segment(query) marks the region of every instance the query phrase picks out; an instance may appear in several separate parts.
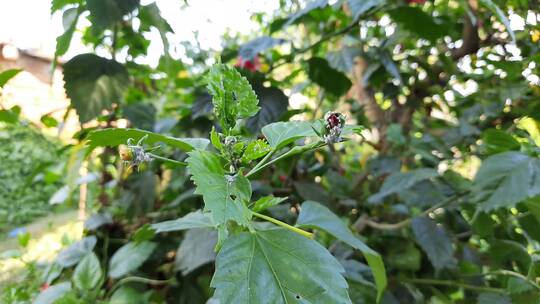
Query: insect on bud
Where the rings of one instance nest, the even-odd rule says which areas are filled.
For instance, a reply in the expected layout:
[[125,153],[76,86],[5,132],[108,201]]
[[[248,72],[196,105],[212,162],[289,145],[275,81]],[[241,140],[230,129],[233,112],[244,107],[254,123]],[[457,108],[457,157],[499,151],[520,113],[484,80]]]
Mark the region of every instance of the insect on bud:
[[325,134],[323,137],[325,141],[329,144],[337,143],[341,141],[341,134],[342,130],[345,125],[345,117],[341,113],[335,112],[327,112],[324,117],[325,125]]

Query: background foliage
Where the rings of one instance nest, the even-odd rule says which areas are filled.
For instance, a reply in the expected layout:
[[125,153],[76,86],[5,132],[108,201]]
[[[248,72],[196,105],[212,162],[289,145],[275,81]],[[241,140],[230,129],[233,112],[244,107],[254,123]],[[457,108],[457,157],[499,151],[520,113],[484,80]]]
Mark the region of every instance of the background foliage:
[[[79,54],[64,65],[65,88],[82,127],[71,155],[88,159],[88,169],[98,177],[91,207],[97,213],[86,221],[87,236],[61,253],[42,280],[51,285],[37,299],[43,303],[71,303],[101,301],[140,303],[204,303],[214,295],[210,286],[220,289],[215,295],[223,300],[234,292],[219,287],[228,280],[226,270],[214,272],[215,246],[220,237],[195,210],[203,208],[202,197],[214,194],[195,192],[195,184],[206,181],[206,172],[175,167],[186,160],[190,137],[208,138],[211,131],[252,139],[266,139],[272,148],[285,148],[315,133],[304,125],[273,124],[265,133],[264,125],[296,118],[316,120],[329,110],[338,110],[363,128],[350,141],[290,158],[261,170],[250,184],[253,200],[270,195],[289,198],[284,202],[270,202],[264,213],[299,227],[316,230],[316,238],[340,263],[346,280],[352,303],[375,303],[384,278],[370,259],[380,253],[388,280],[381,303],[538,303],[540,299],[538,280],[540,165],[538,158],[540,138],[539,124],[540,92],[538,88],[539,36],[538,1],[501,1],[487,0],[447,1],[358,0],[336,1],[281,1],[281,9],[273,14],[253,16],[264,28],[256,37],[224,38],[224,51],[217,53],[202,50],[186,42],[183,46],[188,58],[173,60],[167,36],[173,31],[155,4],[141,5],[138,1],[96,0],[53,1],[52,11],[63,10],[67,32],[58,38],[57,56],[65,54],[79,18],[88,18],[92,24],[84,30],[84,41],[100,54]],[[147,144],[166,143],[155,153],[170,160],[157,158],[141,170],[127,169],[117,155],[115,147],[129,138],[138,140],[148,133]],[[233,64],[252,85],[234,84],[231,89],[242,86],[241,95],[224,94],[204,80],[235,71],[209,69],[215,61]],[[160,31],[165,52],[155,68],[134,61],[147,55],[148,43],[143,34],[154,28]],[[259,112],[251,108],[223,109],[232,102],[249,102],[257,95]],[[116,127],[122,118],[141,131],[93,131]],[[522,28],[514,31],[509,27],[509,12],[524,19]],[[299,106],[289,100],[297,92],[310,101]],[[233,242],[253,241],[257,236],[239,233]],[[66,173],[77,172],[83,162],[73,162]],[[219,252],[226,259],[231,242]],[[238,166],[255,165],[240,158]],[[309,269],[308,277],[317,276],[317,269]],[[239,158],[232,149],[228,159]],[[285,136],[286,141],[276,140],[274,136]]]

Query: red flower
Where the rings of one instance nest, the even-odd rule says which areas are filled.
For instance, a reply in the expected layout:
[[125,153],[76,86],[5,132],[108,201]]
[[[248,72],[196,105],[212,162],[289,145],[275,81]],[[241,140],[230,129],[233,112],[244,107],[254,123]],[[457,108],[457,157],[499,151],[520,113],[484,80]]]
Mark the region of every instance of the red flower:
[[280,174],[279,179],[283,184],[287,179],[287,176],[283,175],[281,175]]
[[407,2],[407,3],[411,4],[415,3],[413,4],[423,4],[427,1],[425,0],[406,0]]
[[47,283],[45,283],[41,285],[40,290],[40,291],[44,291],[49,288],[50,285]]
[[239,56],[235,65],[235,67],[237,67],[248,70],[252,72],[255,72],[259,70],[261,66],[258,55],[257,57],[256,55],[252,60],[244,59],[240,56]]

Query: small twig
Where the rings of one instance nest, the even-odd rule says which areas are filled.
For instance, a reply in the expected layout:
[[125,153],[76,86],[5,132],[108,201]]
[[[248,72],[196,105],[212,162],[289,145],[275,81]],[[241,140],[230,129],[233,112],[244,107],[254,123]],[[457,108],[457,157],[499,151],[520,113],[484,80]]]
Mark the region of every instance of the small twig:
[[427,279],[412,278],[410,279],[402,279],[402,281],[417,284],[438,285],[443,286],[456,287],[483,292],[492,292],[496,293],[505,294],[506,292],[505,290],[497,288],[471,285],[459,282],[445,280]]
[[165,280],[160,280],[150,279],[142,277],[130,276],[132,277],[127,277],[120,280],[114,285],[111,288],[107,293],[108,297],[109,296],[119,287],[124,284],[133,282],[146,284],[151,285],[166,285],[170,283],[175,281],[175,278],[173,277],[169,279]]
[[[372,228],[380,230],[397,230],[403,228],[407,226],[411,223],[412,219],[413,218],[409,218],[399,222],[395,223],[383,223],[375,222],[365,217],[360,217],[353,225],[357,230],[364,225],[366,225]],[[466,192],[461,193],[446,200],[440,203],[435,205],[419,214],[418,216],[424,216],[457,200],[468,193],[468,191],[464,191]]]

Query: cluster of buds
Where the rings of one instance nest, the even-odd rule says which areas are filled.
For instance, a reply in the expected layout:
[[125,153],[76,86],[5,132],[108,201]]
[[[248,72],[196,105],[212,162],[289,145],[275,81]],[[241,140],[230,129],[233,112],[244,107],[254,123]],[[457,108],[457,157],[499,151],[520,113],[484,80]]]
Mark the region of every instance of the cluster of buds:
[[341,135],[343,128],[345,124],[345,117],[343,114],[336,112],[327,112],[324,117],[325,128],[323,137],[324,141],[328,144],[333,144],[341,141]]
[[147,134],[135,144],[133,139],[129,138],[127,141],[127,145],[120,146],[119,151],[120,156],[124,163],[130,167],[134,167],[139,168],[140,165],[149,162],[153,159],[150,153],[144,150],[143,143],[146,138],[147,138]]

